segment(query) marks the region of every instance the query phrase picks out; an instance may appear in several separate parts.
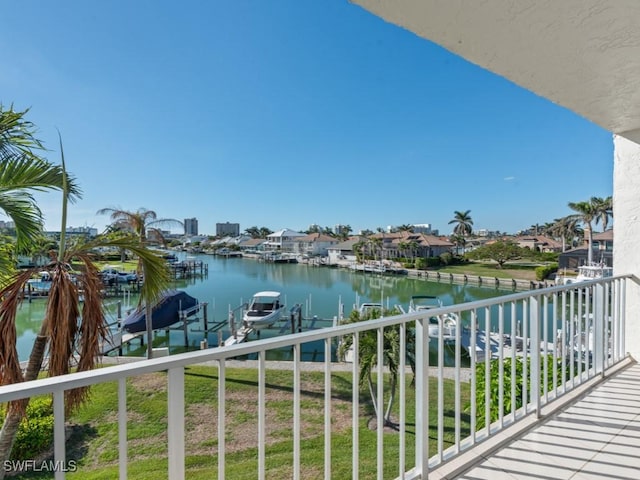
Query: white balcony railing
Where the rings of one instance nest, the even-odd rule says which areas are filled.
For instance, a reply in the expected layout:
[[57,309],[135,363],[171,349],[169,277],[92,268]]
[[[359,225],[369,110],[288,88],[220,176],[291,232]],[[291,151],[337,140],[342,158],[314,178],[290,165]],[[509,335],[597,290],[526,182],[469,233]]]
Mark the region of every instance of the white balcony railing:
[[[185,367],[212,361],[218,377],[217,428],[210,436],[218,442],[214,455],[218,478],[233,478],[233,472],[226,462],[225,436],[230,425],[227,407],[227,366],[230,360],[250,356],[257,358],[257,434],[253,440],[258,478],[269,478],[266,449],[267,413],[266,388],[267,352],[288,347],[292,352],[291,469],[293,479],[306,478],[307,465],[301,454],[305,440],[305,423],[301,417],[302,385],[301,374],[309,365],[301,361],[302,346],[310,342],[322,343],[325,361],[317,365],[324,373],[323,425],[324,451],[323,478],[331,478],[338,458],[348,458],[353,478],[427,478],[429,470],[446,463],[523,418],[539,415],[542,408],[625,358],[625,293],[629,275],[514,294],[481,301],[416,312],[230,346],[111,366],[92,371],[0,387],[0,403],[43,394],[53,394],[55,451],[55,465],[65,465],[65,390],[114,381],[118,382],[119,476],[127,479],[129,448],[127,437],[127,379],[152,372],[167,371],[167,420],[168,474],[171,479],[185,479],[185,407]],[[362,404],[358,382],[365,336],[369,341],[373,335],[377,358],[385,357],[385,334],[394,328],[399,343],[396,423],[398,433],[388,437],[383,428],[376,429],[375,468],[363,474],[364,446],[360,445]],[[345,337],[353,340],[351,371],[351,455],[336,455],[332,441],[335,429],[331,374],[345,365],[335,361],[336,344]],[[377,425],[382,425],[389,369],[379,361],[374,368],[374,382],[377,395]],[[458,328],[445,330],[444,319],[450,313],[458,317]],[[65,478],[64,468],[57,470],[55,478]],[[446,382],[453,382],[451,389],[445,389]],[[414,362],[415,372],[408,367]],[[445,428],[453,432],[445,436]]]

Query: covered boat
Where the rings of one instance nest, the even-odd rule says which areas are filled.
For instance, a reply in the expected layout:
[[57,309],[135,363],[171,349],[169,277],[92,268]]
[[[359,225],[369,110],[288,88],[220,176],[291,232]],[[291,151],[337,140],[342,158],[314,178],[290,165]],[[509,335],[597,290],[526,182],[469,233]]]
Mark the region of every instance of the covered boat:
[[[163,294],[159,301],[153,306],[152,313],[152,330],[166,328],[180,321],[180,312],[184,312],[185,316],[191,316],[198,312],[197,306],[199,301],[185,292],[180,290],[167,290]],[[130,333],[134,333],[146,330],[146,309],[143,305],[141,308],[134,311],[126,317],[122,325],[123,329]]]

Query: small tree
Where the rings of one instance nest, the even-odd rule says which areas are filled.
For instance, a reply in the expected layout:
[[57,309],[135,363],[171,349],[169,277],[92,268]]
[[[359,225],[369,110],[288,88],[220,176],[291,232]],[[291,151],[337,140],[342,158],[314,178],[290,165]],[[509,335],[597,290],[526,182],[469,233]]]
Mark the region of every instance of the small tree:
[[[391,419],[391,413],[395,398],[398,380],[400,357],[400,331],[399,324],[384,328],[383,341],[383,357],[382,361],[389,370],[389,396],[384,416],[384,426],[395,426]],[[358,354],[360,361],[359,386],[368,388],[374,410],[377,416],[378,410],[378,400],[373,375],[378,362],[378,350],[377,329],[364,331],[359,334],[359,345]],[[352,311],[347,323],[369,320],[380,317],[382,313],[380,310],[374,309],[361,315],[359,311]],[[407,350],[407,362],[414,371],[414,357],[412,353],[415,349],[415,334],[407,328],[406,346]],[[345,354],[353,345],[353,335],[345,336],[338,349],[338,356],[344,358]],[[393,314],[397,312],[387,311],[386,314]]]
[[499,240],[492,243],[477,248],[466,254],[467,258],[482,260],[488,259],[493,260],[498,264],[498,268],[502,268],[507,261],[521,258],[526,255],[526,252],[514,242],[510,240],[505,241]]

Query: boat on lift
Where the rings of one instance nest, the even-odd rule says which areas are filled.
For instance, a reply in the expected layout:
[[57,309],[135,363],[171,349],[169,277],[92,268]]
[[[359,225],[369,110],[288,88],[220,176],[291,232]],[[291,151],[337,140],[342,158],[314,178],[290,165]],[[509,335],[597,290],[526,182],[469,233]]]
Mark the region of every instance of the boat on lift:
[[585,281],[594,280],[605,279],[613,276],[613,267],[608,266],[603,263],[592,263],[579,266],[577,275],[575,277],[571,276],[561,276],[556,283],[566,285]]
[[280,301],[281,293],[276,291],[262,291],[254,294],[250,303],[243,316],[243,323],[245,327],[256,329],[268,328],[281,318],[285,310],[285,305]]
[[[429,337],[437,339],[441,333],[445,344],[455,343],[458,324],[458,316],[453,313],[447,313],[429,317],[428,331]],[[415,295],[411,297],[408,312],[412,313],[443,307],[442,301],[437,296],[421,295]],[[442,332],[440,326],[442,324]]]
[[[187,317],[195,314],[199,311],[198,304],[198,300],[181,290],[166,290],[158,301],[152,307],[152,330],[168,328],[172,325],[177,323]],[[146,328],[146,308],[142,305],[125,318],[122,325],[123,330],[132,333],[143,332]]]

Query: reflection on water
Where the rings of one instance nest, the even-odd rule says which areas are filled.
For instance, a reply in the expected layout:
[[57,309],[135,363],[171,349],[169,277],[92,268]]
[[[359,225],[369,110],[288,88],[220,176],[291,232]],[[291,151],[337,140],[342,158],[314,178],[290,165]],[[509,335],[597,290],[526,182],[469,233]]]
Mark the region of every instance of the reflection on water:
[[[199,255],[196,260],[208,263],[208,277],[177,281],[174,286],[207,303],[208,328],[220,324],[220,333],[210,332],[207,338],[209,346],[217,345],[220,334],[223,339],[230,335],[227,323],[229,311],[248,301],[255,292],[263,290],[281,291],[287,308],[300,303],[305,321],[302,326],[306,329],[330,326],[339,314],[342,303],[346,318],[357,303],[370,302],[380,302],[388,309],[400,304],[406,312],[411,297],[415,295],[430,295],[439,297],[444,305],[458,304],[512,293],[511,291],[467,285],[433,282],[401,276],[382,276],[343,269],[310,266],[297,264],[270,264],[242,258],[227,258]],[[44,313],[46,299],[34,299],[31,303],[25,302],[21,307],[18,317],[18,347],[20,359],[26,360]],[[200,342],[205,338],[202,322],[189,325],[186,346],[184,330],[176,330],[157,332],[154,342],[155,347],[168,346],[172,354],[200,348]],[[105,305],[109,322],[116,322],[119,302],[122,316],[137,303],[136,295],[118,298],[105,299]],[[302,355],[303,360],[324,360],[324,342],[315,342],[305,346]],[[259,337],[264,338],[291,332],[291,327],[278,322],[273,328],[262,330]],[[144,355],[146,350],[137,339],[122,352],[126,355]],[[291,350],[272,352],[269,358],[290,359]],[[258,338],[255,333],[250,336],[250,340]]]

